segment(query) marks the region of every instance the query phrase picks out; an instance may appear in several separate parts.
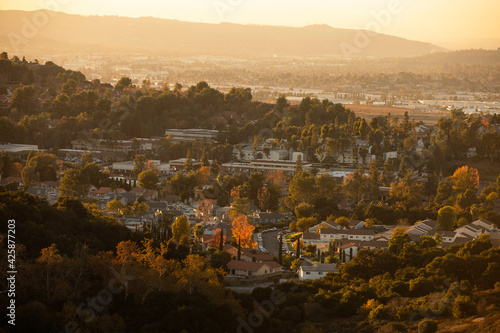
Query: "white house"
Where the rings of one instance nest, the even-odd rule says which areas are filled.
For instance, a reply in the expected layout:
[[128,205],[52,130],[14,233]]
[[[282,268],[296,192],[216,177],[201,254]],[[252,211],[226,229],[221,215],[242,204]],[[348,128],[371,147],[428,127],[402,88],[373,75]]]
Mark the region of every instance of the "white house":
[[313,266],[301,266],[299,270],[299,280],[308,280],[321,279],[329,273],[338,273],[337,266],[334,264],[317,264]]

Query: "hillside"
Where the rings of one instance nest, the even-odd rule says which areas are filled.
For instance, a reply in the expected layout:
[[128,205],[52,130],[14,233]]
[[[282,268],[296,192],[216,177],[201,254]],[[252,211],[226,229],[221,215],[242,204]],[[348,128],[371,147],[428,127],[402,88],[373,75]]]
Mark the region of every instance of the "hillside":
[[[13,36],[20,37],[14,43],[23,38],[23,43],[19,43],[18,50],[51,50],[55,52],[113,52],[122,51],[172,55],[193,55],[208,54],[230,56],[338,56],[345,55],[341,46],[354,45],[360,30],[337,29],[326,25],[315,25],[297,28],[293,27],[245,25],[228,23],[214,24],[185,22],[147,17],[133,18],[110,16],[82,16],[49,11],[41,12],[11,11],[0,11],[0,48],[11,52],[14,51]],[[430,44],[381,34],[371,33],[366,47],[359,48],[355,56],[394,57],[419,56],[444,50],[440,47]],[[47,24],[40,24],[40,28],[32,34],[26,34],[28,22],[35,22],[37,17],[48,17]]]

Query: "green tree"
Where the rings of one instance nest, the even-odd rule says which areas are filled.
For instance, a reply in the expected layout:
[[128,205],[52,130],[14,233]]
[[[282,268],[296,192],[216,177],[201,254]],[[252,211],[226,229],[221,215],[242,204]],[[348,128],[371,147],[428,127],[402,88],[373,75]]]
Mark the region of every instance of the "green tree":
[[88,193],[87,190],[87,181],[86,177],[82,174],[80,170],[74,169],[68,169],[64,174],[60,181],[59,191],[60,197],[76,197],[82,199],[86,197]]
[[405,229],[400,228],[396,228],[389,240],[388,247],[390,251],[396,254],[398,254],[402,251],[404,246],[406,243],[410,243],[411,241],[410,235],[403,230]]
[[148,189],[155,189],[157,184],[159,180],[157,173],[152,170],[145,170],[140,173],[138,177],[138,183],[140,187]]
[[178,217],[177,216],[176,220],[172,225],[172,237],[175,241],[180,242],[181,238],[185,236],[189,237],[190,233],[190,225],[188,219],[185,215],[182,215]]
[[10,153],[5,151],[1,151],[3,152],[0,152],[0,175],[2,179],[9,177],[13,168],[13,164],[10,155]]
[[193,227],[193,233],[195,237],[195,239],[201,242],[203,238],[204,232],[204,230],[203,225],[199,224],[198,224]]
[[450,206],[446,206],[441,208],[438,212],[437,222],[440,230],[452,230],[455,225],[456,225],[457,219],[456,213],[454,208]]
[[210,167],[210,164],[208,155],[208,151],[206,147],[203,150],[201,161],[201,166],[204,167]]
[[137,154],[134,158],[134,163],[133,174],[137,176],[138,175],[143,171],[144,171],[146,164],[146,156],[143,154]]
[[37,172],[36,174],[35,168],[30,166],[25,166],[22,170],[21,174],[23,182],[25,188],[27,188],[31,187],[35,185],[39,182],[39,177]]
[[191,156],[190,150],[187,151],[186,159],[184,165],[184,169],[186,173],[188,173],[193,170],[193,162]]
[[94,157],[92,152],[84,152],[81,157],[81,162],[84,167],[88,164],[94,162]]
[[116,212],[120,212],[123,208],[124,210],[125,206],[121,201],[115,199],[110,201],[109,201],[106,206],[106,209],[109,211]]
[[237,217],[242,215],[243,216],[248,216],[250,213],[250,204],[248,200],[248,198],[240,198],[238,197],[234,199],[228,212],[230,218],[233,220]]
[[336,223],[341,226],[345,228],[345,229],[349,229],[350,227],[350,219],[346,217],[342,216],[343,217],[339,217],[335,220],[335,224]]
[[299,219],[297,223],[297,227],[302,230],[306,230],[312,227],[318,223],[317,219],[313,217],[304,217]]
[[220,170],[220,166],[218,162],[217,158],[215,158],[211,166],[211,171],[213,175],[218,175]]
[[304,218],[311,217],[314,213],[314,206],[308,203],[302,202],[304,203],[301,203],[295,207],[295,214],[297,218]]
[[362,168],[358,168],[353,174],[352,178],[348,179],[344,188],[345,194],[355,202],[360,201],[362,197],[366,195],[367,187],[368,183],[364,177],[364,171]]
[[132,81],[130,78],[126,77],[122,77],[117,83],[115,87],[115,89],[121,91],[125,88],[129,87],[132,85]]

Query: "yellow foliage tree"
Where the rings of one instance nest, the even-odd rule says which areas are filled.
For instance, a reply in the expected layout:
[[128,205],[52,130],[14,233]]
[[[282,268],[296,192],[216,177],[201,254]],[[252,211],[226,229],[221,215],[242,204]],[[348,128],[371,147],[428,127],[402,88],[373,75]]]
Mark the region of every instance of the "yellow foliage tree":
[[239,215],[233,219],[232,224],[232,235],[234,239],[241,239],[241,246],[245,248],[255,248],[256,242],[252,238],[252,233],[255,227],[249,223],[247,217],[243,215]]

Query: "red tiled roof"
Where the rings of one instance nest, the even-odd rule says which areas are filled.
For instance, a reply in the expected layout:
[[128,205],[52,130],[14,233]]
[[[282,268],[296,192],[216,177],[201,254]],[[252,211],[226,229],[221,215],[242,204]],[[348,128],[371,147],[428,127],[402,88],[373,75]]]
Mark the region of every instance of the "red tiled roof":
[[250,271],[257,271],[266,265],[271,268],[267,263],[250,262],[239,260],[231,260],[227,265],[228,269],[232,269]]

